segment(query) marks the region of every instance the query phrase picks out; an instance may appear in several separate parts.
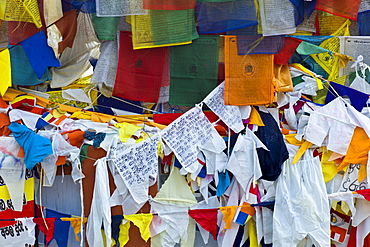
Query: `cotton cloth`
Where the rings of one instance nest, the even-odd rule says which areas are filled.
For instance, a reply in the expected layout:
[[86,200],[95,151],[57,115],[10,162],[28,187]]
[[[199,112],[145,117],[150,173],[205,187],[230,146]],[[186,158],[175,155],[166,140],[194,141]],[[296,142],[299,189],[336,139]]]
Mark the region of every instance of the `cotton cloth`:
[[149,10],[143,9],[143,0],[97,0],[96,3],[96,8],[97,16],[102,17],[113,17],[120,16],[141,15],[147,15]]
[[[193,105],[198,103],[217,86],[218,62],[219,37],[205,36],[201,35],[198,39],[194,40],[191,44],[182,46],[175,46],[170,48],[170,68],[170,96],[169,100],[170,104],[179,105]],[[158,58],[155,62],[159,63]]]
[[51,78],[49,69],[45,69],[43,76],[39,79],[34,71],[31,66],[31,65],[23,48],[21,45],[17,45],[11,48],[10,50],[11,70],[11,74],[12,84],[17,85],[28,86],[40,84],[52,79]]
[[120,17],[99,17],[94,14],[93,13],[92,21],[96,34],[100,41],[101,40],[111,40],[111,41],[115,40],[117,32],[119,20],[120,20]]
[[0,48],[6,48],[8,45],[8,23],[4,21],[0,21]]
[[176,10],[193,9],[196,5],[196,4],[195,0],[164,0],[166,1],[158,0],[144,0],[143,3],[143,7],[144,9],[155,10]]
[[356,0],[351,2],[351,3],[342,1],[340,2],[336,1],[324,0],[317,0],[316,4],[315,9],[321,10],[329,13],[332,14],[346,18],[354,20],[357,20],[357,16],[359,7],[361,2],[361,0]]
[[60,1],[56,0],[51,0],[53,1],[44,1],[43,4],[44,17],[45,21],[45,25],[48,26],[53,23],[62,18],[63,17],[62,4]]
[[113,162],[133,198],[138,204],[146,202],[148,199],[148,192],[149,186],[154,184],[156,180],[158,169],[158,146],[159,136],[157,135],[149,138],[123,151],[119,155]]
[[[176,10],[172,11],[164,10],[150,10],[148,15],[135,15],[130,17],[130,23],[132,26],[133,49],[139,49],[169,46],[182,45],[191,43],[193,39],[195,39],[199,37],[195,27],[194,12],[191,8],[190,10]],[[145,32],[148,35],[140,35]]]
[[370,12],[368,9],[367,11],[361,12],[358,13],[358,18],[357,23],[358,21],[359,35],[362,36],[369,36],[370,34],[370,30],[368,26],[366,24],[368,21],[370,17]]
[[133,50],[131,34],[130,32],[120,32],[120,39],[118,63],[116,79],[114,86],[113,95],[130,100],[135,100],[147,102],[157,102],[159,96],[161,81],[163,74],[163,67],[165,63],[166,55],[166,48],[147,49]]
[[287,0],[280,0],[276,1],[272,0],[258,0],[259,8],[259,12],[261,20],[262,30],[263,35],[266,36],[287,34],[296,33],[295,17],[294,10],[294,6],[291,1]]
[[59,54],[63,52],[64,51],[66,47],[72,48],[73,43],[76,36],[77,28],[77,17],[76,10],[72,10],[65,13],[64,12],[63,18],[62,18],[56,22],[55,21],[55,25],[58,29],[62,37],[62,41],[58,42],[58,52]]
[[[188,111],[165,128],[161,133],[163,139],[175,154],[182,165],[184,170],[191,173],[198,171],[200,164],[197,159],[199,151],[197,150],[207,150],[214,153],[221,153],[226,147],[225,143],[199,107],[195,107]],[[180,128],[182,132],[178,132]]]
[[188,236],[187,231],[188,226],[189,222],[188,207],[184,206],[180,206],[172,204],[163,203],[154,200],[150,201],[151,207],[151,211],[157,213],[161,219],[164,226],[165,232],[164,239],[161,246],[171,247],[176,245],[175,244],[180,242],[181,238],[186,241]]
[[64,51],[60,57],[61,66],[57,68],[52,68],[52,77],[51,86],[52,88],[61,87],[67,86],[73,82],[77,79],[81,77],[81,75],[91,67],[90,58],[97,58],[99,54],[100,43],[96,36],[89,14],[80,13],[77,18],[77,30],[76,35],[73,42],[72,48],[67,47]]
[[224,97],[226,105],[262,105],[271,103],[274,99],[273,72],[273,55],[268,54],[238,55],[237,53],[236,36],[225,36],[225,93]]
[[[17,2],[2,2],[0,7],[4,10],[0,12],[0,19],[7,21],[17,21],[17,22],[21,21],[33,23],[35,24],[37,28],[43,27],[42,26],[42,25],[39,8],[37,0],[33,0],[20,4],[15,3]],[[14,4],[17,4],[15,9]]]
[[147,242],[150,237],[150,233],[149,226],[151,223],[153,216],[154,215],[150,213],[148,214],[141,214],[125,215],[124,218],[132,222],[139,228],[141,235],[142,238]]
[[98,84],[100,92],[106,96],[111,96],[112,92],[115,82],[118,62],[118,45],[117,41],[107,41],[102,44],[101,49],[102,50],[97,63],[94,70],[91,80],[92,83]]
[[1,151],[0,156],[1,163],[0,174],[5,183],[11,199],[14,211],[22,211],[23,207],[23,198],[25,179],[25,171],[26,173],[25,165],[20,157],[21,151],[20,147],[15,138],[11,137],[0,137],[0,147]]
[[273,237],[273,246],[295,246],[303,239],[308,236],[312,239],[315,245],[330,247],[330,209],[327,200],[327,196],[324,182],[322,174],[320,161],[317,156],[316,158],[306,158],[293,165],[290,159],[286,161],[283,166],[282,176],[280,176],[277,183],[273,221],[274,232]]
[[233,220],[234,217],[237,209],[237,206],[227,206],[225,207],[220,207],[219,209],[221,212],[223,216],[223,220],[225,223],[224,229],[231,229]]
[[80,11],[83,13],[95,13],[96,11],[96,4],[94,0],[64,0],[66,1],[62,1],[63,12],[66,12],[75,9]]
[[9,129],[12,131],[13,135],[19,144],[24,150],[25,154],[25,158],[24,160],[27,169],[33,168],[37,163],[42,161],[45,157],[53,153],[52,146],[50,141],[44,137],[38,135],[34,132],[26,127],[15,122],[13,122],[9,125]]
[[56,58],[54,53],[52,49],[47,44],[47,38],[43,32],[39,32],[32,36],[21,42],[21,44],[27,56],[31,66],[40,80],[48,66],[51,67],[59,67],[61,62]]
[[197,17],[199,29],[200,34],[211,34],[220,33],[241,28],[251,26],[257,24],[257,19],[255,7],[254,2],[250,0],[241,0],[239,1],[225,1],[221,2],[215,1],[210,2],[206,1],[197,3]]
[[9,225],[7,229],[11,228],[14,229],[24,228],[24,231],[19,231],[19,235],[15,230],[13,238],[11,235],[6,235],[0,239],[0,242],[1,246],[7,247],[11,247],[15,245],[20,246],[32,246],[35,242],[36,241],[35,234],[35,229],[36,223],[33,222],[33,218],[18,218],[14,220],[16,221],[10,221],[13,222],[7,225]]
[[214,239],[215,241],[217,237],[217,220],[218,210],[219,209],[216,208],[212,209],[197,209],[189,210],[189,216],[193,218],[200,226],[209,232],[210,232]]
[[75,237],[76,241],[79,241],[78,233],[80,233],[81,229],[81,223],[84,224],[86,224],[87,220],[86,216],[81,222],[81,218],[79,217],[73,217],[71,218],[59,218],[63,221],[69,221],[74,230]]
[[50,243],[54,236],[54,223],[56,219],[57,218],[34,218],[33,221],[38,225],[39,229],[45,236],[46,242],[45,246],[48,246],[49,242]]
[[95,162],[96,170],[94,189],[91,207],[90,214],[88,218],[86,233],[86,237],[89,245],[94,246],[104,246],[102,234],[101,229],[103,223],[104,228],[106,243],[105,247],[110,247],[111,243],[111,211],[109,203],[110,192],[109,189],[109,183],[107,166],[106,162],[106,158],[101,158]]
[[225,83],[223,82],[213,90],[203,101],[222,121],[236,133],[238,133],[244,129],[244,126],[242,120],[242,112],[238,106],[226,105],[224,103],[224,89]]
[[348,96],[351,102],[351,105],[357,110],[361,112],[361,111],[364,107],[365,106],[368,99],[368,95],[366,93],[360,92],[351,88],[332,82],[330,82],[330,86],[326,97],[325,104],[327,104],[332,101],[337,97],[337,94],[330,88],[332,87],[339,95],[340,96]]
[[262,148],[268,151],[267,147],[263,144],[253,132],[247,128],[245,135],[241,134],[239,135],[235,145],[231,154],[228,161],[227,169],[235,176],[241,187],[245,192],[247,192],[251,182],[256,182],[262,175],[259,159],[257,153],[257,148]]
[[281,170],[281,165],[288,159],[289,155],[281,133],[279,127],[271,114],[258,111],[261,117],[265,126],[260,126],[255,134],[266,147],[269,151],[260,148],[257,151],[262,173],[262,179],[273,181],[277,179],[280,174]]
[[11,60],[10,53],[8,49],[4,49],[6,50],[0,51],[0,77],[3,78],[3,83],[1,83],[0,90],[1,97],[2,95],[3,97],[8,88],[9,87],[12,85]]
[[[341,98],[338,97],[334,100],[320,109],[315,110],[311,115],[307,126],[304,138],[308,141],[318,146],[322,146],[324,140],[328,135],[327,143],[328,143],[327,147],[329,151],[330,150],[340,154],[345,155],[346,153],[356,126],[352,120],[349,117],[346,107]],[[340,143],[336,142],[341,139]]]
[[68,237],[70,225],[70,222],[66,222],[59,219],[62,217],[71,217],[71,215],[66,214],[55,211],[50,209],[46,209],[46,213],[45,217],[48,218],[56,218],[55,222],[54,223],[54,231],[58,234],[54,234],[54,238],[59,247],[67,247],[68,245]]
[[281,50],[284,45],[284,36],[281,35],[277,36],[262,36],[258,31],[258,25],[242,28],[230,31],[227,32],[227,35],[233,35],[237,36],[238,55],[259,54],[276,54]]

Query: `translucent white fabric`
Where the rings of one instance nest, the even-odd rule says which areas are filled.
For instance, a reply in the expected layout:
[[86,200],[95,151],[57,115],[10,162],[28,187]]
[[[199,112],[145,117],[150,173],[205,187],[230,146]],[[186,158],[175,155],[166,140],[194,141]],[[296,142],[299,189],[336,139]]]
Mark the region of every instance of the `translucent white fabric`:
[[135,15],[144,15],[148,14],[148,10],[144,10],[143,7],[143,1],[141,0],[96,0],[97,16],[106,17],[122,16]]
[[63,87],[67,86],[73,82],[81,77],[83,73],[87,71],[91,66],[89,59],[93,58],[97,58],[100,53],[99,49],[100,43],[95,33],[89,14],[80,12],[77,18],[77,32],[73,43],[72,48],[67,47],[63,52],[59,58],[61,65],[60,67],[55,67],[51,68],[52,75],[51,88]]
[[[97,160],[94,165],[96,166],[95,179],[94,189],[91,207],[90,214],[88,217],[86,236],[89,246],[101,246],[110,247],[112,242],[111,237],[111,208],[109,202],[110,192],[109,187],[108,168],[107,170],[106,158],[102,158]],[[103,223],[104,228],[106,245],[104,245],[103,240],[101,228]]]
[[282,172],[277,181],[275,204],[273,219],[273,246],[280,247],[295,247],[303,239],[307,236],[311,238],[316,246],[330,247],[330,209],[319,157],[312,158],[312,152],[307,151],[303,159],[296,164],[292,164],[289,158],[283,165]]
[[294,7],[292,3],[288,0],[258,0],[259,4],[260,15],[262,27],[262,32],[264,36],[268,36],[288,34],[297,32],[296,31],[294,13]]

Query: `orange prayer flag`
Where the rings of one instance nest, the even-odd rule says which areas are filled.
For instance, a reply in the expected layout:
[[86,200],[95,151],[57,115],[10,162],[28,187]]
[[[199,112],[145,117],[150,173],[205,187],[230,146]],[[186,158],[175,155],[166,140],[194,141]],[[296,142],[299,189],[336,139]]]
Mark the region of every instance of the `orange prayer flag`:
[[225,36],[225,88],[224,97],[226,105],[263,105],[272,103],[274,99],[274,66],[273,62],[274,56],[273,54],[262,54],[242,55],[238,55],[237,48],[237,41],[236,36]]

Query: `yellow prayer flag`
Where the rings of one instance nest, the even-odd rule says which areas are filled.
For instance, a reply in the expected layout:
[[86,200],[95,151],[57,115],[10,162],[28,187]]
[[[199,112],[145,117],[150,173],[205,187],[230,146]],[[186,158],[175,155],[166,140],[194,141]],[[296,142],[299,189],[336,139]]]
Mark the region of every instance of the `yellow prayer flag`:
[[151,15],[149,14],[147,15],[133,15],[129,17],[131,17],[129,22],[132,26],[132,35],[133,49],[138,49],[151,48],[162,47],[182,45],[188,44],[192,43],[192,40],[182,42],[178,42],[158,45],[155,45],[153,40],[153,34],[151,28]]
[[301,145],[294,158],[292,162],[292,164],[294,164],[298,162],[301,157],[302,157],[306,150],[310,148],[313,144],[313,143],[306,141],[304,141],[302,145]]
[[6,49],[0,52],[0,77],[2,81],[0,84],[0,92],[1,96],[4,96],[9,86],[10,88],[12,84],[11,81],[11,68],[10,57],[10,53],[8,49]]
[[337,173],[337,167],[334,161],[329,161],[329,159],[333,152],[326,149],[328,148],[324,147],[326,146],[322,147],[322,152],[321,163],[323,175],[324,177],[324,181],[327,182],[333,179],[334,177]]
[[121,223],[119,227],[119,236],[118,240],[120,244],[120,246],[125,246],[129,240],[129,233],[130,225],[130,221],[126,221],[125,223]]
[[[60,220],[65,221],[70,221],[71,225],[74,229],[74,230],[76,241],[79,241],[78,232],[79,234],[81,230],[81,217],[75,217],[71,218],[60,218]],[[86,224],[87,220],[87,216],[86,218],[85,216],[82,223],[85,224]]]
[[123,122],[124,123],[116,123],[114,126],[118,128],[119,128],[119,135],[121,142],[125,142],[136,132],[140,129],[142,128],[135,125]]
[[[26,1],[22,0],[6,0],[5,3],[0,3],[0,18],[1,18],[6,21],[17,21],[30,22],[35,24],[37,28],[41,28],[42,26],[38,4],[37,0],[30,0]],[[4,16],[2,16],[2,11],[4,11]]]
[[257,232],[255,222],[251,216],[248,220],[248,229],[250,244],[249,246],[252,247],[257,247],[259,246],[257,236]]
[[142,239],[146,241],[150,238],[150,231],[149,227],[151,222],[153,218],[153,214],[149,213],[145,214],[140,214],[124,215],[124,218],[132,222],[133,222],[133,224],[139,228],[141,235]]

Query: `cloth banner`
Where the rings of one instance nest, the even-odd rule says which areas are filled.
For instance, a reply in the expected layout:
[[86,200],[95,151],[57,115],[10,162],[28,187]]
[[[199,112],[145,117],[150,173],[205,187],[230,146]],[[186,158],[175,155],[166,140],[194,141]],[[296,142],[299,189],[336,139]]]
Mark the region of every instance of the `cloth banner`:
[[129,32],[120,32],[120,39],[118,65],[116,77],[116,81],[114,85],[113,95],[130,100],[135,100],[147,102],[157,102],[159,95],[162,77],[163,75],[163,67],[166,61],[166,48],[147,49],[133,50],[131,37]]
[[102,17],[114,17],[119,16],[140,15],[146,15],[148,14],[148,10],[144,10],[143,7],[143,0],[96,0],[97,10],[97,16]]
[[48,246],[49,242],[50,243],[54,236],[54,223],[56,219],[57,218],[34,218],[33,220],[38,226],[40,230],[45,236],[46,243],[45,246]]
[[68,237],[70,225],[70,222],[60,220],[60,218],[65,217],[71,217],[71,215],[62,213],[49,209],[45,209],[46,213],[45,217],[48,218],[56,218],[56,220],[54,223],[54,232],[56,232],[56,234],[54,234],[54,238],[57,243],[59,247],[67,247],[68,245]]
[[278,52],[280,53],[275,54],[274,59],[274,63],[277,64],[283,64],[281,65],[287,64],[299,45],[302,41],[298,39],[290,37],[284,37],[285,40],[283,48]]
[[199,225],[212,234],[212,235],[215,241],[217,237],[217,220],[218,210],[219,209],[216,208],[212,209],[199,209],[189,210],[189,216],[195,220]]
[[265,36],[279,35],[295,33],[296,32],[295,13],[295,7],[290,0],[258,0],[259,12],[261,21],[260,21],[262,28],[262,34]]
[[236,36],[225,36],[225,91],[224,96],[226,105],[262,105],[272,103],[274,99],[274,90],[273,79],[274,75],[273,60],[273,55],[268,54],[238,55],[237,51]]
[[61,63],[61,66],[57,68],[51,68],[52,74],[52,80],[50,86],[54,88],[67,86],[72,83],[77,79],[81,78],[81,75],[91,67],[90,59],[98,57],[100,53],[99,49],[100,43],[96,36],[91,20],[90,15],[85,13],[79,13],[77,20],[77,30],[76,35],[73,42],[72,48],[67,47],[61,55],[59,59]]
[[212,2],[198,2],[197,7],[197,17],[199,30],[200,34],[219,33],[237,29],[246,27],[258,24],[254,2],[253,0],[240,0],[238,1]]
[[369,22],[370,18],[370,11],[366,11],[358,14],[358,18],[357,23],[358,21],[359,35],[362,36],[369,36],[370,34],[370,27],[366,24]]
[[317,15],[318,21],[318,35],[322,36],[331,35],[340,29],[344,23],[345,24],[349,20],[345,18],[327,13],[325,12],[319,11]]
[[131,16],[130,20],[132,28],[133,45],[134,49],[151,48],[156,47],[188,44],[199,37],[195,25],[194,12],[193,8],[188,10],[174,10],[170,11],[166,10],[150,10],[148,15],[137,15]]
[[0,5],[0,9],[4,9],[4,12],[0,12],[0,19],[7,21],[15,21],[19,22],[20,21],[34,23],[38,29],[39,28],[42,27],[42,24],[37,0],[22,1],[16,0],[9,0],[5,1],[1,1]]
[[0,246],[8,247],[9,246],[34,246],[36,238],[35,237],[35,228],[36,224],[32,220],[32,218],[20,218],[15,221],[8,221],[8,225],[0,228],[1,235],[0,240]]
[[0,51],[2,47],[3,48],[4,48],[8,46],[8,23],[4,21],[0,20]]
[[30,63],[22,46],[18,45],[13,47],[9,50],[10,52],[11,66],[12,84],[17,85],[28,86],[35,85],[46,82],[46,81],[51,80],[49,69],[46,69],[42,77],[39,79],[36,74],[32,68]]
[[315,9],[327,12],[328,13],[352,20],[357,20],[357,16],[359,7],[361,2],[361,0],[344,1],[326,0],[317,0],[316,3]]
[[233,35],[237,36],[238,55],[257,54],[276,54],[281,50],[284,45],[284,37],[279,35],[277,36],[263,36],[257,33],[257,25],[253,26],[235,30],[228,32],[228,35]]
[[0,93],[3,97],[9,87],[11,87],[12,83],[11,70],[11,62],[10,53],[8,49],[4,49],[3,51],[0,51],[0,78],[2,78],[2,82],[0,88]]
[[144,9],[155,10],[178,10],[193,9],[196,5],[196,4],[195,0],[144,0],[143,3],[143,7]]
[[21,44],[26,54],[31,66],[39,79],[42,77],[45,71],[48,67],[59,67],[61,62],[56,58],[52,48],[48,46],[47,42],[47,38],[43,32],[39,32],[32,36],[21,42]]
[[74,9],[77,10],[78,10],[83,13],[95,13],[96,11],[96,5],[95,0],[63,0],[62,2],[62,6],[63,12],[67,12]]
[[193,105],[202,101],[217,85],[218,65],[218,60],[219,36],[200,36],[200,38],[194,40],[192,44],[182,46],[170,47],[171,54],[170,58],[171,70],[170,74],[171,78],[170,85],[170,104],[179,105]]
[[96,33],[98,38],[101,40],[115,40],[117,33],[117,29],[120,18],[121,17],[99,17],[95,15],[97,14],[93,14],[92,17],[92,22]]
[[72,10],[64,14],[63,18],[62,18],[55,23],[55,24],[59,31],[62,36],[62,40],[58,44],[58,52],[59,54],[63,52],[64,51],[66,47],[72,48],[73,43],[76,35],[77,29],[77,19],[76,10]]

